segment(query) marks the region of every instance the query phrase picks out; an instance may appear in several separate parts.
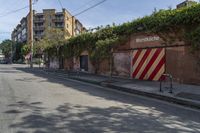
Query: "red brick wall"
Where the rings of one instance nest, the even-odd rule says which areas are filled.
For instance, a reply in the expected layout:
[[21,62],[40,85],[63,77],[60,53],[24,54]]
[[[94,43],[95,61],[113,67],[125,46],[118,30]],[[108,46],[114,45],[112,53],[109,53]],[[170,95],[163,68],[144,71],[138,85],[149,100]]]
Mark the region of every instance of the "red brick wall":
[[130,77],[131,69],[131,57],[130,52],[120,52],[118,53],[113,53],[113,75],[118,76],[126,77]]
[[[183,83],[198,84],[200,84],[200,66],[197,65],[197,61],[195,57],[189,52],[189,47],[183,46],[179,47],[170,47],[166,48],[166,73],[173,75],[176,81]],[[120,52],[126,52],[130,54],[131,57],[132,51],[131,49],[143,48],[152,47],[160,47],[164,46],[164,41],[163,43],[162,39],[154,41],[138,42],[140,43],[136,42],[137,37],[138,38],[144,38],[150,36],[155,36],[157,35],[141,34],[137,34],[139,35],[134,35],[130,36],[126,43],[123,44],[114,50],[115,53]],[[100,65],[100,67],[99,74],[108,75],[110,74],[110,67],[109,60],[104,60]],[[94,72],[94,68],[91,63],[90,61],[89,64],[89,72],[95,73]],[[182,42],[178,42],[178,41],[173,44],[170,45],[181,45],[185,44]],[[67,60],[65,67],[69,66],[70,63],[67,63],[68,62]],[[119,75],[120,71],[113,74]],[[131,75],[126,75],[127,77]],[[82,53],[84,54],[85,53],[86,55],[86,52]],[[130,61],[131,63],[131,58]],[[114,68],[116,67],[115,65]]]
[[172,74],[175,80],[181,83],[198,84],[200,84],[200,66],[197,65],[197,60],[194,56],[194,55],[189,52],[189,47],[175,47],[173,48],[166,48],[166,73]]
[[[197,59],[190,53],[189,48],[188,46],[183,46],[181,47],[170,47],[166,48],[166,73],[172,74],[175,80],[181,83],[198,84],[200,84],[200,66],[197,65]],[[140,34],[136,35],[132,35],[129,40],[128,42],[131,49],[143,48],[152,47],[162,47],[164,43],[161,38],[159,41],[142,42],[138,43],[136,41],[137,38],[142,38],[150,36],[157,36],[155,35],[143,34]],[[173,44],[170,45],[184,45],[184,42],[178,42],[178,41]],[[129,49],[129,47],[127,47],[127,43],[123,46],[126,46],[127,49]],[[133,51],[130,51],[130,55],[132,52]]]

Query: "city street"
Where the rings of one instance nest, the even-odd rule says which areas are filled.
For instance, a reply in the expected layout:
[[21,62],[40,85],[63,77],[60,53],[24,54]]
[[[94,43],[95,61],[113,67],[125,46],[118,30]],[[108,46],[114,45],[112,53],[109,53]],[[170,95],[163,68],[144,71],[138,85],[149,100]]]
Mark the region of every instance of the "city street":
[[200,132],[200,111],[152,99],[126,94],[100,87],[88,84],[70,80],[58,79],[54,76],[46,74],[29,72],[21,65],[0,65],[0,133],[77,133],[120,132],[144,132],[153,133],[157,132],[159,133],[163,132],[176,133],[176,132],[183,133],[195,133]]

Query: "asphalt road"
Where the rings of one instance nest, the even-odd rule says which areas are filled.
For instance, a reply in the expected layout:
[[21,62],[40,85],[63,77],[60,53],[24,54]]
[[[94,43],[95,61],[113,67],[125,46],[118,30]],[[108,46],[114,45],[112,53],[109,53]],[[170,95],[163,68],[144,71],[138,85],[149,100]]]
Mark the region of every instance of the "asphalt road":
[[0,133],[93,133],[110,132],[108,133],[116,132],[121,133],[125,132],[136,133],[200,133],[200,111],[152,99],[134,95],[130,95],[88,84],[70,80],[59,79],[54,76],[39,72],[35,73],[24,68],[20,65],[0,65]]

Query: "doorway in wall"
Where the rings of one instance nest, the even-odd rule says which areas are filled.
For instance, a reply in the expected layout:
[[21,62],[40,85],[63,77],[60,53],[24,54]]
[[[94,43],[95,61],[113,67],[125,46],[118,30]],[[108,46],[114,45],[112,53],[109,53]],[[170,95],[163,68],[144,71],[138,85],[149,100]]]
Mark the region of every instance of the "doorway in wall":
[[80,69],[86,71],[88,71],[88,55],[84,55],[80,56]]

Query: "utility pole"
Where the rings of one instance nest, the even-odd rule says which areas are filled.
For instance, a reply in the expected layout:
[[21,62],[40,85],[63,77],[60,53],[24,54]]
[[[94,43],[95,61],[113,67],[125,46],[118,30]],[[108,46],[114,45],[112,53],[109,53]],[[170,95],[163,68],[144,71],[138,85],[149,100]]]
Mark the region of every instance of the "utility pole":
[[72,16],[72,37],[74,37],[74,16]]
[[30,22],[29,27],[30,31],[29,29],[30,35],[29,33],[30,37],[30,41],[29,41],[31,46],[30,57],[30,67],[33,68],[33,15],[32,4],[32,0],[29,0],[30,10],[29,15],[30,13],[29,22]]
[[13,57],[13,41],[11,44],[11,60],[10,62],[12,65],[13,61],[12,63]]

